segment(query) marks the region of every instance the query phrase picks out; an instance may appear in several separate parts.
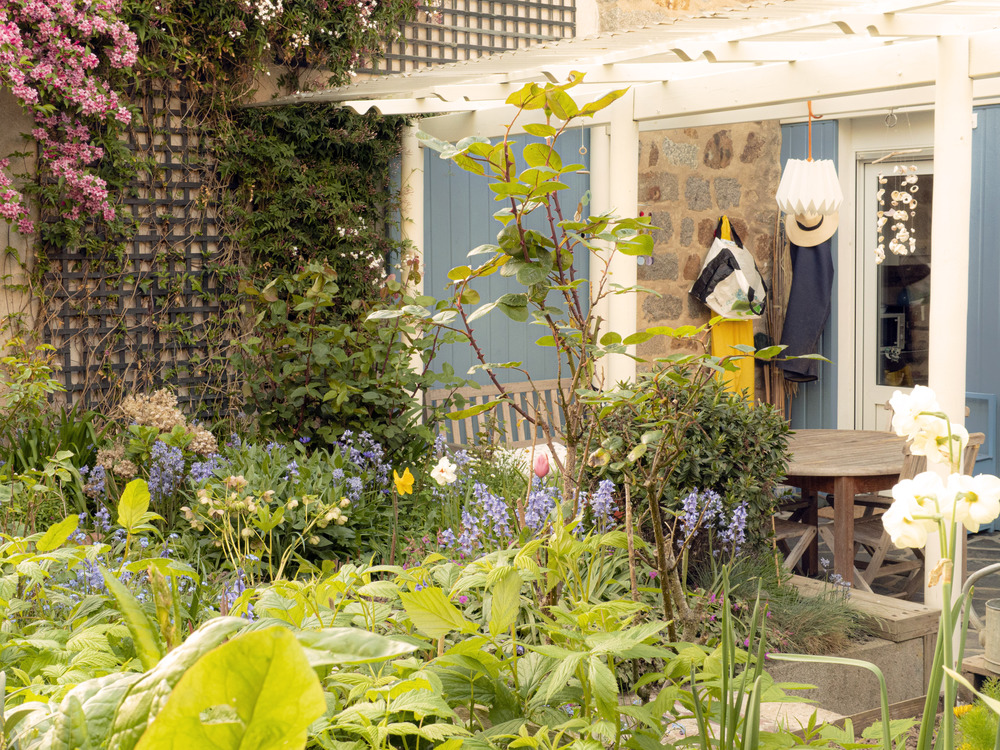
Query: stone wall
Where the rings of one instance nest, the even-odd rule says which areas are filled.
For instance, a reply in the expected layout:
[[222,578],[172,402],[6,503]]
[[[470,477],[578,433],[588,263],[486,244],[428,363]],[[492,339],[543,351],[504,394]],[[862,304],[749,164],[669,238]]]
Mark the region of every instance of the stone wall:
[[[780,179],[780,125],[775,121],[736,124],[723,127],[706,127],[641,133],[638,185],[639,209],[651,216],[655,230],[653,255],[638,266],[638,283],[662,295],[642,294],[638,301],[637,330],[656,325],[702,324],[710,318],[710,309],[688,294],[712,242],[719,216],[728,215],[735,230],[754,256],[762,274],[770,284],[772,247],[778,210],[774,199]],[[668,353],[669,339],[657,338],[639,347],[640,356],[655,357]]]
[[[33,299],[25,289],[27,279],[25,274],[34,264],[33,238],[20,235],[11,225],[0,223],[0,244],[17,252],[0,254],[0,354],[4,353],[3,346],[10,337],[10,330],[4,331],[4,323],[13,323],[15,318],[19,318],[27,327],[31,327],[37,314],[37,300]],[[0,90],[0,157],[16,152],[34,152],[34,142],[24,142],[21,133],[30,133],[34,125],[33,119],[24,112],[11,92],[7,88]],[[10,173],[34,173],[34,157],[11,159]],[[37,215],[33,207],[31,219],[37,220]]]

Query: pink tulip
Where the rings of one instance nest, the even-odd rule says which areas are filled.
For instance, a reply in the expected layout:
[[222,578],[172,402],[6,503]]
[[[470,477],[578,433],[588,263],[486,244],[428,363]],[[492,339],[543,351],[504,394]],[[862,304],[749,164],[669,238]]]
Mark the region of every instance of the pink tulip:
[[540,478],[544,478],[549,472],[550,468],[548,454],[540,452],[535,456],[533,468],[535,475]]

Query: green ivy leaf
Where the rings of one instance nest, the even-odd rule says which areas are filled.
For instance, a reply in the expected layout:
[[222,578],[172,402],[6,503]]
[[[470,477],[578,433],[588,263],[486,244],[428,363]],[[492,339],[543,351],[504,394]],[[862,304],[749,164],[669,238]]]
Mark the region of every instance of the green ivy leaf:
[[141,738],[136,750],[175,750],[180,747],[226,750],[300,750],[306,746],[308,725],[326,712],[326,702],[322,688],[295,636],[281,626],[242,634],[205,655],[180,679],[163,708]]

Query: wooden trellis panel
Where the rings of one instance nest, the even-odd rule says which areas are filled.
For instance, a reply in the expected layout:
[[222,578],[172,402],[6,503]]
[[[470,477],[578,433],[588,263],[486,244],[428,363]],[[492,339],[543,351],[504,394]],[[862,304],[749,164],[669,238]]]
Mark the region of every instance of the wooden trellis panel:
[[506,51],[575,36],[575,0],[439,0],[439,2],[418,6],[418,19],[401,27],[402,38],[388,45],[384,59],[377,64],[371,72],[386,73],[403,72],[430,65],[470,60],[488,54]]
[[180,88],[162,89],[169,84],[151,84],[135,94],[132,101],[144,111],[128,132],[128,148],[151,165],[133,180],[117,209],[137,221],[137,232],[122,244],[123,257],[91,257],[85,249],[46,248],[50,266],[45,278],[49,302],[43,314],[45,339],[57,348],[68,402],[91,407],[115,403],[129,392],[146,392],[167,384],[175,388],[182,403],[196,401],[199,409],[224,406],[226,370],[218,368],[219,350],[230,337],[223,335],[220,279],[209,265],[220,260],[225,247],[217,219],[217,189],[214,166],[203,140],[193,102]]

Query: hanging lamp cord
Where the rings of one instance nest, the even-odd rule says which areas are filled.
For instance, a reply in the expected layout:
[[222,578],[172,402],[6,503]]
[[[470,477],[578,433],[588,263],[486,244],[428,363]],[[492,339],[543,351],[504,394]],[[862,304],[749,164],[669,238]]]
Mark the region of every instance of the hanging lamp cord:
[[814,114],[811,100],[807,100],[808,112],[808,161],[813,162],[812,151],[812,123],[813,119],[822,119],[822,115]]

